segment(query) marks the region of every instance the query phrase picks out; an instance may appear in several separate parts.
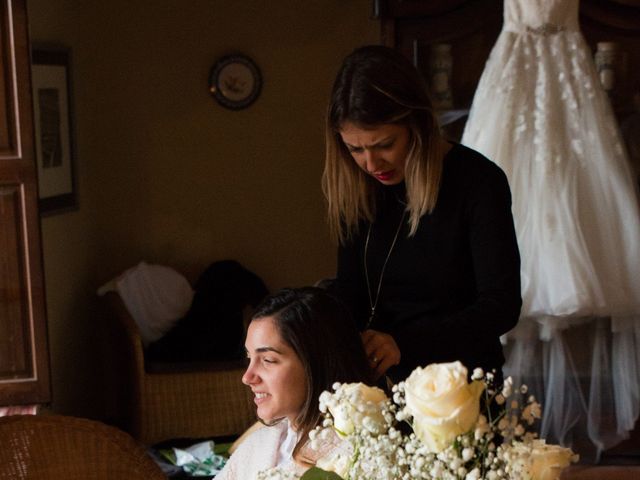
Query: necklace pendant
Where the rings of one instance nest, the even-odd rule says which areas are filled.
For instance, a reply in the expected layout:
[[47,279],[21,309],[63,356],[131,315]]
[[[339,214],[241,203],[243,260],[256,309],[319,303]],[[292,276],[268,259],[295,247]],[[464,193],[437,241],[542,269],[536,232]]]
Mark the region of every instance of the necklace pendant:
[[366,328],[368,328],[372,325],[374,321],[376,316],[375,311],[375,309],[371,309],[370,315],[367,323]]

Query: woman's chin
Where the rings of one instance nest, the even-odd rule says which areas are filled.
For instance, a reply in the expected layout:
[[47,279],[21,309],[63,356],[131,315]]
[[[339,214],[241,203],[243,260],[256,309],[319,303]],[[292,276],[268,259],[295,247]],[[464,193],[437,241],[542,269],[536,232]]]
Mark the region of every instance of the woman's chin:
[[263,423],[268,424],[272,423],[277,420],[276,416],[274,416],[273,412],[272,412],[265,408],[258,408],[256,414],[257,416]]
[[265,412],[261,412],[259,408],[256,413],[257,418],[262,422],[265,423],[269,423],[271,419],[271,416],[266,414]]

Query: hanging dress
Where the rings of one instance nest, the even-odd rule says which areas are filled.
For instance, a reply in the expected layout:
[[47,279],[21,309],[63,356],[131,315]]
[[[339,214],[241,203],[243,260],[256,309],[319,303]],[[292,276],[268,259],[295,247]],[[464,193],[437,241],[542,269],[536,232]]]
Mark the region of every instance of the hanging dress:
[[[560,406],[547,406],[549,417],[543,427],[555,440],[571,444],[570,431],[586,418],[583,428],[596,447],[596,455],[624,438],[638,417],[640,362],[634,351],[638,346],[640,315],[640,217],[637,188],[608,98],[600,84],[591,52],[578,27],[578,0],[504,0],[504,26],[491,53],[477,88],[462,142],[496,162],[507,174],[512,194],[514,219],[522,261],[521,273],[523,304],[518,331],[511,337],[515,343],[504,372],[517,374],[538,366],[544,370],[541,382],[546,402],[561,402]],[[587,367],[575,363],[568,340],[558,333],[580,324],[590,324],[591,330],[583,331],[581,348],[591,349]],[[528,343],[532,332],[548,344],[536,353]],[[613,421],[606,415],[612,402]],[[584,377],[591,378],[586,388]]]

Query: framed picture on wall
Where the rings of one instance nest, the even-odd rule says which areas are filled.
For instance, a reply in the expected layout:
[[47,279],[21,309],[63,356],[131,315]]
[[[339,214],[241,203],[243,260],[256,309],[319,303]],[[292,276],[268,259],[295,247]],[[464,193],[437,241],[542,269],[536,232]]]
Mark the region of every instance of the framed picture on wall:
[[70,50],[66,48],[50,48],[43,47],[32,49],[32,86],[35,139],[40,213],[44,215],[62,212],[77,208],[77,199],[75,169],[75,150],[73,130],[73,120],[70,72]]

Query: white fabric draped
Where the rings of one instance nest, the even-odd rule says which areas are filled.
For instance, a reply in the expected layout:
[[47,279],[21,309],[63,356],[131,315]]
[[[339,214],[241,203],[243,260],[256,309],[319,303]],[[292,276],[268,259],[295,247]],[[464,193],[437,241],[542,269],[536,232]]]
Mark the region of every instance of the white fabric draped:
[[566,446],[573,446],[582,456],[597,459],[602,451],[625,439],[639,414],[640,328],[640,215],[637,187],[608,98],[601,87],[590,51],[578,27],[578,0],[505,0],[504,27],[488,60],[478,86],[461,143],[482,152],[505,171],[512,190],[514,219],[522,261],[523,310],[519,326],[505,337],[507,360],[504,372],[518,382],[526,383],[543,404],[542,436]]
[[603,451],[614,446],[628,437],[640,413],[640,323],[638,319],[597,317],[576,319],[541,317],[536,319],[523,319],[515,329],[503,338],[507,360],[504,367],[505,376],[512,376],[515,384],[526,384],[543,406],[543,415],[539,430],[540,436],[552,442],[570,446],[581,453],[584,460],[597,461]]

